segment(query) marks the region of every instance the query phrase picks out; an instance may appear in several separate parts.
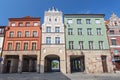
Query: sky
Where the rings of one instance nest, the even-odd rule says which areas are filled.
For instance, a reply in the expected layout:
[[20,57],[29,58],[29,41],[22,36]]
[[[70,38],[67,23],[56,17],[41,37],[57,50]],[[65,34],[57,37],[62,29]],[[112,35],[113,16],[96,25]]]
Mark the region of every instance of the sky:
[[108,19],[109,19],[110,15],[114,12],[119,18],[120,16],[120,0],[0,0],[0,26],[4,26],[8,25],[8,18],[18,18],[26,16],[41,17],[41,24],[43,23],[44,17],[44,11],[46,11],[53,6],[59,10],[63,12],[63,14],[90,14],[88,13],[93,14],[105,14],[105,20]]

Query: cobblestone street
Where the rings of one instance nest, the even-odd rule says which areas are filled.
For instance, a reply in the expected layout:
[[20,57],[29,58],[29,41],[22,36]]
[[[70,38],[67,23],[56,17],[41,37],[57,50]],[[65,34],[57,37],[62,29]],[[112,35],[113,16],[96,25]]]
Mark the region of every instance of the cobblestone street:
[[119,77],[120,74],[115,74],[111,73],[113,74],[108,73],[107,75],[107,73],[103,74],[91,74],[79,73],[67,74],[65,75],[61,73],[47,73],[43,74],[33,73],[24,73],[20,74],[0,74],[0,80],[120,80],[120,75]]

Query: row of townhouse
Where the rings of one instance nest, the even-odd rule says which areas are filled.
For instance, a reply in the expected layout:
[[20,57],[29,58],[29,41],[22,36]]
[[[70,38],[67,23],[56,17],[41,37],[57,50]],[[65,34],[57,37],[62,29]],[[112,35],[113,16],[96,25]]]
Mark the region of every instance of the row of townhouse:
[[[8,26],[0,28],[0,39],[1,61],[1,72],[4,73],[14,73],[19,72],[17,73],[26,72],[36,72],[41,73],[48,72],[52,72],[56,71],[64,73],[80,72],[91,73],[113,72],[112,56],[110,50],[113,46],[114,45],[109,45],[108,37],[106,31],[108,29],[108,33],[109,31],[108,27],[106,30],[106,28],[104,22],[104,14],[64,14],[63,18],[62,12],[57,10],[53,7],[47,11],[45,11],[44,18],[44,22],[41,27],[40,18],[38,17],[34,17],[28,16],[20,18],[9,18],[9,21]],[[110,21],[106,21],[106,27]]]

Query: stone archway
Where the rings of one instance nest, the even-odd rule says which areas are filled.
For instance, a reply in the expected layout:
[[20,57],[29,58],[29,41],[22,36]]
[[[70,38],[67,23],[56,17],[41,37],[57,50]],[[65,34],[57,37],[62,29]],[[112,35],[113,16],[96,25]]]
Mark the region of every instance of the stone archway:
[[44,72],[60,72],[60,57],[56,55],[47,55],[45,58],[44,65],[45,63],[44,68]]

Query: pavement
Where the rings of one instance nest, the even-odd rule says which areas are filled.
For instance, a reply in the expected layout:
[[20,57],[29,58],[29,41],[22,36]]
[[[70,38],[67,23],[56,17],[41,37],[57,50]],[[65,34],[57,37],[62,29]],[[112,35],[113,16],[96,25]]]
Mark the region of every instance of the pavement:
[[0,74],[0,80],[120,80],[120,73],[108,73],[96,74],[92,74],[78,73],[67,74],[63,74],[59,72],[55,72],[53,73],[46,73],[42,74],[34,73],[26,73],[18,74],[20,73],[5,74]]

